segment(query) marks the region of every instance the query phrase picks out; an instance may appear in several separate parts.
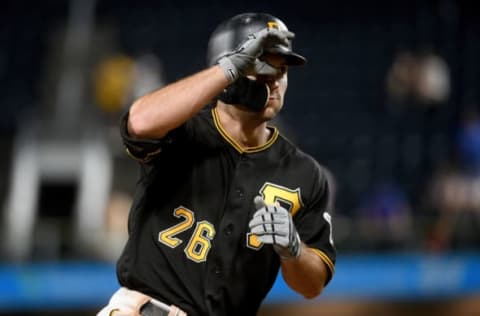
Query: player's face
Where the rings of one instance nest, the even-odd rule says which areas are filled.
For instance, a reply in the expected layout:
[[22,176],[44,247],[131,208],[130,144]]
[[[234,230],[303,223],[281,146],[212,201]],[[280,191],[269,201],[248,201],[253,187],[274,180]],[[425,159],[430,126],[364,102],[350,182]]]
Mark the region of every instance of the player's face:
[[283,106],[284,100],[284,96],[287,89],[288,83],[288,78],[287,73],[288,67],[285,63],[285,59],[283,57],[276,55],[272,55],[268,56],[263,59],[280,71],[275,76],[267,75],[257,75],[255,80],[266,83],[270,89],[270,95],[266,106],[263,112],[265,119],[271,119],[280,111]]

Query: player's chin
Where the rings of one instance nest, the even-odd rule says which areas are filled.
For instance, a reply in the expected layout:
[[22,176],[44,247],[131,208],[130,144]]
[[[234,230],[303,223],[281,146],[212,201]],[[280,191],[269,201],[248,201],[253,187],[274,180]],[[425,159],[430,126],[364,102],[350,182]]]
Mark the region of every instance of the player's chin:
[[276,116],[281,109],[283,105],[283,102],[279,99],[269,99],[269,100],[263,112],[264,113],[264,117],[268,119],[271,119]]

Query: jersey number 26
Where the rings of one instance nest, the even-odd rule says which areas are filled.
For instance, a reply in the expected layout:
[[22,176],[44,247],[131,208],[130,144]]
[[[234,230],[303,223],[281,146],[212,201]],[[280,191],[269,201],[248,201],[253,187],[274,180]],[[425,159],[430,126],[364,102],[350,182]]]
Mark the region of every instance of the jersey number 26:
[[[207,256],[211,246],[211,242],[215,235],[215,228],[209,221],[198,221],[193,233],[184,251],[188,259],[198,263],[206,261]],[[174,217],[183,219],[180,223],[159,232],[158,241],[171,248],[176,248],[184,241],[174,236],[189,229],[194,225],[195,219],[194,213],[190,210],[181,206],[174,210],[173,215]]]

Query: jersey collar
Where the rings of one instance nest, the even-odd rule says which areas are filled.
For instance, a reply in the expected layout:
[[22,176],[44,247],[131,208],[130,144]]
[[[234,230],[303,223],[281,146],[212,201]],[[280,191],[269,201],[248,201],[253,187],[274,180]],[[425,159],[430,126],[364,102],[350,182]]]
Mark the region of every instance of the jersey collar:
[[264,144],[259,146],[249,147],[243,147],[230,136],[223,127],[220,121],[218,113],[216,108],[214,107],[211,111],[213,119],[215,126],[223,138],[241,154],[244,153],[253,153],[261,151],[266,149],[273,145],[277,138],[279,134],[278,129],[272,126],[267,126],[272,130],[272,134],[268,141]]

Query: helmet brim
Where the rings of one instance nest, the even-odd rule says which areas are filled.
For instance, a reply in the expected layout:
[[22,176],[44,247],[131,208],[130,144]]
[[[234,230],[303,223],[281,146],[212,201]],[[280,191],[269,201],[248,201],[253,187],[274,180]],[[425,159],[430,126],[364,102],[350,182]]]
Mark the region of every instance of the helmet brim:
[[290,50],[281,46],[280,47],[276,46],[278,47],[271,48],[266,51],[266,53],[270,54],[279,55],[285,58],[285,64],[289,66],[301,66],[306,64],[307,60],[305,57]]
[[301,66],[306,64],[307,60],[306,58],[296,53],[292,52],[289,53],[285,55],[286,59],[286,65],[291,66]]

